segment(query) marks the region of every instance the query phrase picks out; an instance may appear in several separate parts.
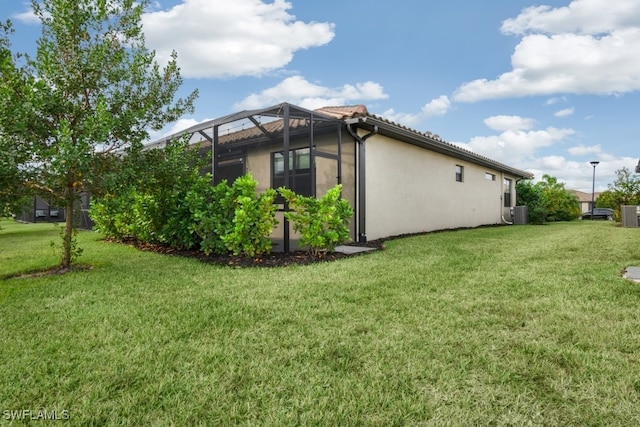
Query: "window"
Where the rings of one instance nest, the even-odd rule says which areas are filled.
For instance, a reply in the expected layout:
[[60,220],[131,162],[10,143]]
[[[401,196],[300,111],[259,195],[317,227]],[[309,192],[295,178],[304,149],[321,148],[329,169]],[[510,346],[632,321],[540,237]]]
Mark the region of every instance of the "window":
[[496,179],[496,175],[494,174],[489,173],[485,173],[485,179],[491,181],[495,181]]
[[510,207],[512,206],[511,201],[512,185],[512,181],[511,179],[507,179],[505,178],[503,182],[504,191],[503,204],[504,207]]
[[[302,148],[289,151],[289,187],[298,194],[305,196],[312,196],[310,166],[310,148]],[[276,188],[284,186],[285,171],[284,156],[283,152],[272,153],[272,163],[273,167],[272,182],[272,188]]]
[[456,165],[455,168],[455,178],[457,182],[463,182],[464,174],[464,167],[460,165]]
[[230,185],[238,178],[244,175],[245,171],[244,163],[244,159],[240,158],[234,159],[220,161],[218,165],[214,179],[214,183],[217,184],[224,180]]

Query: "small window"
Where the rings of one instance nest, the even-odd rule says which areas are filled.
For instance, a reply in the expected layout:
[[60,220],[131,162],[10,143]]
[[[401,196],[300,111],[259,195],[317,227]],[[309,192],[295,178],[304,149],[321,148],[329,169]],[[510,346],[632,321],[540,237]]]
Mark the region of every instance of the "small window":
[[463,182],[464,174],[464,167],[460,165],[456,165],[455,170],[455,178],[457,182]]
[[35,217],[38,218],[42,218],[46,217],[46,213],[45,210],[43,210],[39,209],[35,211]]
[[495,181],[496,179],[496,175],[494,174],[489,173],[485,173],[485,179],[491,181]]
[[53,218],[55,218],[59,217],[59,211],[56,209],[51,209],[49,213],[49,216]]

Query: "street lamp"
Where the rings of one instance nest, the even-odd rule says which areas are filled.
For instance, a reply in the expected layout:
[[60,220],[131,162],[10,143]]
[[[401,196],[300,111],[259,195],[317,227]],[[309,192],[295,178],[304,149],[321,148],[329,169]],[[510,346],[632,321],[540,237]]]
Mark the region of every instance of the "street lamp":
[[599,163],[599,161],[591,161],[590,163],[593,167],[593,171],[592,190],[591,211],[591,220],[595,219],[594,218],[595,195],[595,171],[596,167]]

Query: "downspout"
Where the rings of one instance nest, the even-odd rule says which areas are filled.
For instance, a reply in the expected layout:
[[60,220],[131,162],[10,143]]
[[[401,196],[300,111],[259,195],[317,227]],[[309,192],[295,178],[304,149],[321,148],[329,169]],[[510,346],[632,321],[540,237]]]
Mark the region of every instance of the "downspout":
[[[284,168],[284,181],[283,186],[288,189],[291,188],[289,179],[290,169],[289,161],[290,153],[290,111],[289,104],[285,104],[284,107],[283,117],[284,127],[283,132],[284,148],[283,152]],[[290,253],[290,237],[289,222],[286,217],[286,213],[288,212],[289,208],[288,204],[285,199],[284,206],[284,211],[285,213],[283,221],[283,233],[284,253]]]
[[357,181],[356,187],[358,195],[358,219],[357,224],[358,234],[357,238],[359,243],[367,243],[366,226],[366,193],[365,189],[366,173],[366,152],[365,141],[378,133],[378,126],[374,125],[373,130],[361,138],[357,133],[357,131],[352,128],[353,123],[348,123],[346,127],[348,131],[358,144]]

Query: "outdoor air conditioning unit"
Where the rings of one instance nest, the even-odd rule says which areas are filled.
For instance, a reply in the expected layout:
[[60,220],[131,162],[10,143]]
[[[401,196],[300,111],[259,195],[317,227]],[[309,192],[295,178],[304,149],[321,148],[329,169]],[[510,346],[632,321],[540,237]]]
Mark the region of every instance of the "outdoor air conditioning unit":
[[635,228],[639,227],[639,223],[640,219],[639,214],[639,207],[634,205],[622,205],[621,208],[622,226],[625,227],[635,227]]
[[523,225],[528,224],[529,220],[528,210],[528,206],[515,206],[513,209],[513,224],[519,225]]

